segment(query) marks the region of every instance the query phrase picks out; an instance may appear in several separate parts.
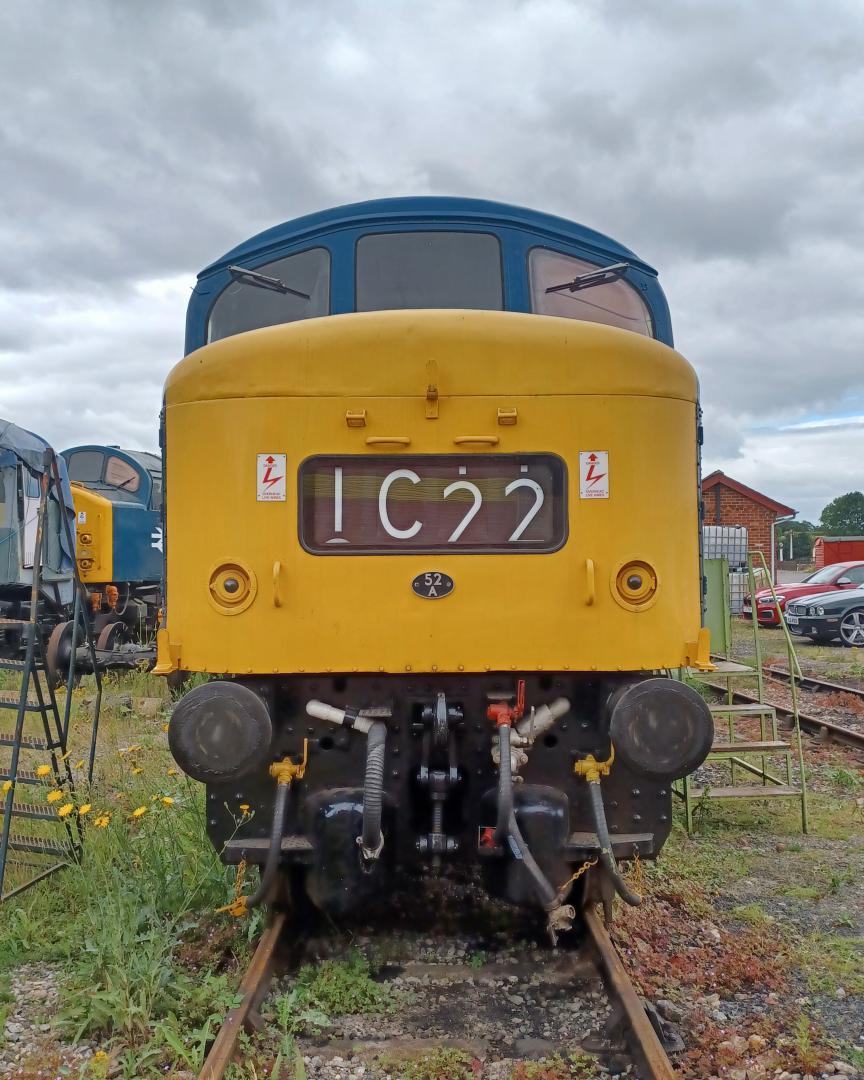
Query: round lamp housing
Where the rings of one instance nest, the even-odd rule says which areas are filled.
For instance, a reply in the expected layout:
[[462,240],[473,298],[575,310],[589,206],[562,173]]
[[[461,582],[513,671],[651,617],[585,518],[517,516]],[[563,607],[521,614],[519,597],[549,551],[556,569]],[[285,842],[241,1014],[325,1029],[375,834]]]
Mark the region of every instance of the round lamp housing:
[[610,735],[617,759],[638,774],[666,781],[678,780],[691,773],[702,764],[711,748],[714,735],[713,718],[707,704],[698,692],[688,685],[666,678],[651,678],[616,689],[610,697]]
[[261,767],[269,757],[272,734],[272,725],[267,707],[258,695],[242,684],[225,681],[213,681],[194,688],[183,697],[174,709],[169,725],[168,736],[170,750],[179,767],[193,779],[210,784],[230,782],[246,775]]

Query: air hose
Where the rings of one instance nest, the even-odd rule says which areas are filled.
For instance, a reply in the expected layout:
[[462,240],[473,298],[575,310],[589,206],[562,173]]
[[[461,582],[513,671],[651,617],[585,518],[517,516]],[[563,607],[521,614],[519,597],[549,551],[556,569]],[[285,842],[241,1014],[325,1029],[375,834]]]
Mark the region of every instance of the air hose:
[[497,823],[496,825],[496,840],[507,839],[513,856],[521,861],[533,881],[545,911],[550,912],[562,906],[562,902],[557,892],[545,876],[533,856],[519,828],[514,806],[510,751],[510,724],[503,724],[498,727],[500,754]]
[[362,829],[361,836],[357,838],[363,860],[368,863],[378,858],[383,847],[384,841],[381,829],[383,797],[384,767],[387,731],[386,724],[380,721],[375,721],[370,726],[367,735],[367,745],[363,803]]
[[614,856],[606,818],[599,776],[596,780],[587,777],[590,802],[599,844],[599,855],[600,861],[610,878],[618,895],[630,906],[639,906],[642,902],[642,897],[630,889],[618,871]]
[[246,900],[246,908],[252,908],[258,906],[268,898],[270,892],[280,865],[281,845],[284,828],[290,784],[279,782],[276,787],[273,815],[268,852],[258,888]]

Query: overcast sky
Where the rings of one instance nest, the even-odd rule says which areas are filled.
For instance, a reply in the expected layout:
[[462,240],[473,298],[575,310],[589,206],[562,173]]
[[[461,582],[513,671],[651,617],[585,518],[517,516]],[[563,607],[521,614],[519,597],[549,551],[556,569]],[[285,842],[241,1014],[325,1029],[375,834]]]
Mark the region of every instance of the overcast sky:
[[0,416],[36,430],[61,448],[84,440],[155,450],[162,381],[182,353],[185,306],[197,271],[239,241],[267,226],[316,209],[378,196],[432,193],[490,197],[557,213],[611,234],[658,268],[670,302],[677,346],[700,372],[707,421],[705,471],[718,467],[815,519],[826,501],[864,482],[864,3],[712,0],[437,0],[433,3],[188,0],[4,0],[0,25]]

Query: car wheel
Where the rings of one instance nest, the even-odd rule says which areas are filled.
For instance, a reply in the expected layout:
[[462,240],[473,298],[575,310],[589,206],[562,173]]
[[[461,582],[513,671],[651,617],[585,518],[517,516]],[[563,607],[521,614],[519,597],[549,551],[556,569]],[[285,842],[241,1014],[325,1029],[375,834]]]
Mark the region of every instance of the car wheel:
[[864,609],[853,609],[845,614],[841,621],[839,631],[843,645],[847,647],[864,647]]

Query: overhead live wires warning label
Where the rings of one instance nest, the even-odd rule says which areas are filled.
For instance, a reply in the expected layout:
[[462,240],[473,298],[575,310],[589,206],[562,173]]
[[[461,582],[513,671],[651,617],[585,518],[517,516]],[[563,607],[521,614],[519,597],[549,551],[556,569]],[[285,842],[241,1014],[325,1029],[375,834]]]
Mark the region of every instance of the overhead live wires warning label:
[[262,453],[257,455],[257,501],[286,501],[286,454],[270,454]]
[[609,474],[608,451],[583,451],[579,453],[580,465],[580,499],[609,499]]

